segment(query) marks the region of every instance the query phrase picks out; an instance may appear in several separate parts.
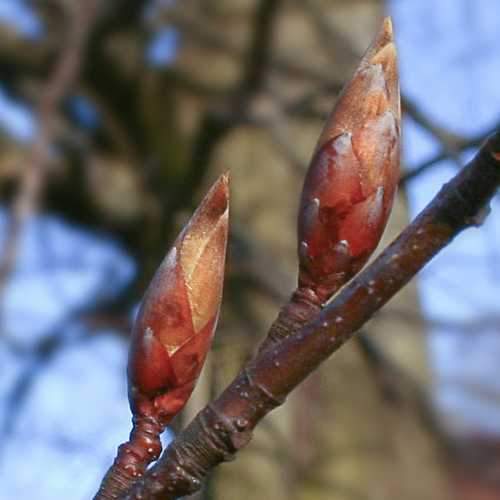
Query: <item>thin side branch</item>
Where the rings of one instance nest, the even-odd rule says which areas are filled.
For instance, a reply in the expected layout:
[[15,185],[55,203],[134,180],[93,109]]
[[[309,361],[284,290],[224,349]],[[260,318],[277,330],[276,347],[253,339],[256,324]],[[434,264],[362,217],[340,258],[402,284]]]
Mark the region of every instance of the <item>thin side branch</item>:
[[97,14],[98,0],[76,1],[69,13],[68,34],[60,56],[43,90],[38,107],[39,131],[36,139],[31,148],[17,193],[14,199],[7,229],[6,241],[0,261],[0,295],[6,285],[16,262],[19,241],[25,222],[36,210],[43,192],[47,174],[47,167],[50,157],[50,150],[55,134],[54,123],[58,107],[69,92],[79,73],[82,63],[86,44]]
[[208,405],[176,439],[158,461],[124,498],[128,500],[153,499],[171,500],[198,490],[204,477],[221,462],[229,460],[251,440],[253,429],[264,416],[283,402],[288,394],[327,358],[348,340],[374,314],[463,229],[481,224],[487,212],[486,206],[500,185],[500,131],[485,143],[477,155],[453,180],[446,184],[428,206],[378,258],[352,281],[310,322],[305,325],[296,335],[287,337],[271,349],[262,351],[244,367],[237,377],[215,401]]
[[[400,186],[404,185],[418,177],[421,174],[425,172],[439,162],[448,159],[449,155],[446,150],[443,150],[405,173],[401,177],[400,182]],[[454,146],[457,152],[462,153],[467,149],[479,147],[486,137],[494,133],[500,127],[500,121],[490,129],[479,133],[469,138],[456,142]]]

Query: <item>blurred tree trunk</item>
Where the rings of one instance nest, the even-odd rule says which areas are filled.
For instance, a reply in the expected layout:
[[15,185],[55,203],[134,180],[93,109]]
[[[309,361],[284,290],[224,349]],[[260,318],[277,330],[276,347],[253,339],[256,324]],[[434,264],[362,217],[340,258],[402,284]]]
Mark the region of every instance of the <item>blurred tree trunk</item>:
[[[447,472],[443,464],[441,445],[431,429],[426,428],[410,396],[396,403],[385,393],[383,384],[355,343],[350,343],[318,372],[310,377],[284,407],[275,412],[257,429],[255,438],[234,464],[217,470],[210,482],[210,492],[200,498],[333,500],[353,498],[422,500],[447,498]],[[261,263],[261,273],[274,281],[269,284],[284,298],[294,285],[295,245],[295,221],[302,175],[320,129],[318,122],[283,123],[274,103],[262,92],[253,97],[251,110],[274,120],[273,131],[241,128],[225,137],[215,153],[213,164],[218,171],[230,167],[233,180],[232,219],[241,230],[247,243],[257,242],[266,249],[270,263]],[[345,80],[356,63],[352,52],[363,52],[383,15],[381,2],[324,2],[326,18],[354,48],[349,55],[339,49],[336,59],[332,59],[333,49],[326,54],[321,41],[301,7],[289,1],[277,16],[272,45],[273,52],[283,57],[304,61],[319,72],[331,73],[333,80]],[[240,314],[223,315],[222,339],[212,366],[219,374],[212,378],[220,390],[235,372],[241,360],[250,355],[255,344],[255,327],[264,332],[276,313],[276,304],[257,293],[226,290],[226,302],[239,304]],[[418,321],[395,322],[390,310],[403,310],[418,318],[418,302],[414,286],[407,289],[370,328],[369,335],[391,360],[396,360],[425,386],[429,381],[422,324]],[[210,25],[243,46],[250,35],[248,18],[256,5],[252,2],[243,1],[220,3],[211,11]],[[189,70],[217,85],[228,85],[239,77],[232,59],[219,52],[209,56],[213,72],[205,73],[207,53],[194,44],[186,49],[189,56],[182,56]],[[307,88],[299,79],[293,80],[273,72],[266,84],[282,98],[298,95]],[[389,232],[391,237],[407,223],[407,213],[401,193]],[[246,341],[235,342],[231,331],[247,331]],[[284,140],[281,146],[274,141],[277,134]],[[296,162],[295,168],[289,163],[292,154]],[[331,97],[326,110],[335,102]]]

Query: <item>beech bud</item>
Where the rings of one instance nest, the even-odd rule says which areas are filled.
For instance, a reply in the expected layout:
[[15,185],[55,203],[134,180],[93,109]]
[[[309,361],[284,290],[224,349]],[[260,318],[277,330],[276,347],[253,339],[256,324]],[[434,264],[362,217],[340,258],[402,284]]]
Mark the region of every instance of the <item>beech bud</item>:
[[299,245],[299,286],[312,288],[321,299],[325,300],[357,272],[366,262],[379,243],[391,210],[399,176],[400,145],[400,101],[396,54],[390,18],[386,18],[381,30],[367,51],[354,75],[344,88],[321,134],[305,179],[301,200],[298,223]]
[[145,295],[133,329],[128,366],[129,388],[129,400],[134,415],[153,416],[164,425],[180,411],[187,401],[199,376],[215,330],[221,302],[228,228],[228,179],[225,174],[216,182],[179,236],[157,271]]

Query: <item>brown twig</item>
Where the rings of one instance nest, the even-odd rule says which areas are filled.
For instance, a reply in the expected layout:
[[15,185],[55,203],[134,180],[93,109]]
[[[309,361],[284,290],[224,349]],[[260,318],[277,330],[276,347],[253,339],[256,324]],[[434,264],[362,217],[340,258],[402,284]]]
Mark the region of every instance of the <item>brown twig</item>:
[[70,90],[76,79],[81,67],[86,44],[91,29],[96,18],[98,1],[94,0],[84,1],[73,3],[69,18],[67,38],[60,56],[43,90],[38,107],[39,128],[37,137],[31,148],[18,189],[13,202],[6,232],[6,241],[0,261],[0,295],[5,288],[16,262],[20,237],[26,221],[36,210],[43,192],[48,172],[47,167],[50,157],[50,150],[55,134],[54,122],[58,107]]
[[337,295],[314,320],[305,325],[296,335],[287,337],[273,348],[261,352],[247,364],[220,397],[206,407],[169,447],[160,459],[124,498],[128,500],[151,499],[172,499],[196,491],[209,471],[220,463],[230,459],[251,440],[253,429],[266,414],[282,403],[290,392],[327,358],[340,347],[376,312],[462,230],[480,224],[487,212],[486,206],[500,184],[500,131],[485,143],[477,155],[453,180],[446,184],[427,207],[380,256]]

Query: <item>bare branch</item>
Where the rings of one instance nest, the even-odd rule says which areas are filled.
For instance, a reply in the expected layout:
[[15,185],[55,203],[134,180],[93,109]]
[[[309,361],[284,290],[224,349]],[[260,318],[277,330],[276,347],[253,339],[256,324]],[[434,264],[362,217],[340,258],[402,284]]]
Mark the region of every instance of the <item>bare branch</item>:
[[[418,176],[429,169],[437,163],[446,160],[449,156],[445,150],[443,150],[402,175],[400,181],[400,185],[403,185],[411,181]],[[495,133],[499,126],[499,122],[491,128],[483,132],[481,132],[469,138],[459,141],[456,144],[457,151],[462,152],[468,149],[477,147],[491,134]]]
[[47,167],[50,157],[50,150],[54,137],[54,123],[58,107],[72,87],[79,73],[81,67],[87,40],[96,17],[98,0],[90,0],[73,3],[71,12],[68,12],[69,18],[67,40],[43,91],[38,106],[39,129],[37,137],[31,148],[17,193],[14,199],[6,233],[6,241],[0,261],[0,294],[5,287],[15,265],[20,236],[26,221],[37,209],[44,189],[48,172]]
[[217,399],[205,408],[171,445],[159,460],[124,498],[128,500],[151,499],[173,499],[200,489],[201,481],[209,471],[220,463],[230,459],[251,440],[253,429],[264,416],[277,406],[283,403],[287,395],[316,368],[345,342],[443,248],[463,229],[481,224],[486,212],[486,206],[500,184],[500,131],[487,141],[478,154],[453,180],[446,184],[426,208],[377,259],[344,288],[322,311],[315,319],[307,324],[295,335],[286,338],[272,349],[262,351],[244,367],[236,378]]

